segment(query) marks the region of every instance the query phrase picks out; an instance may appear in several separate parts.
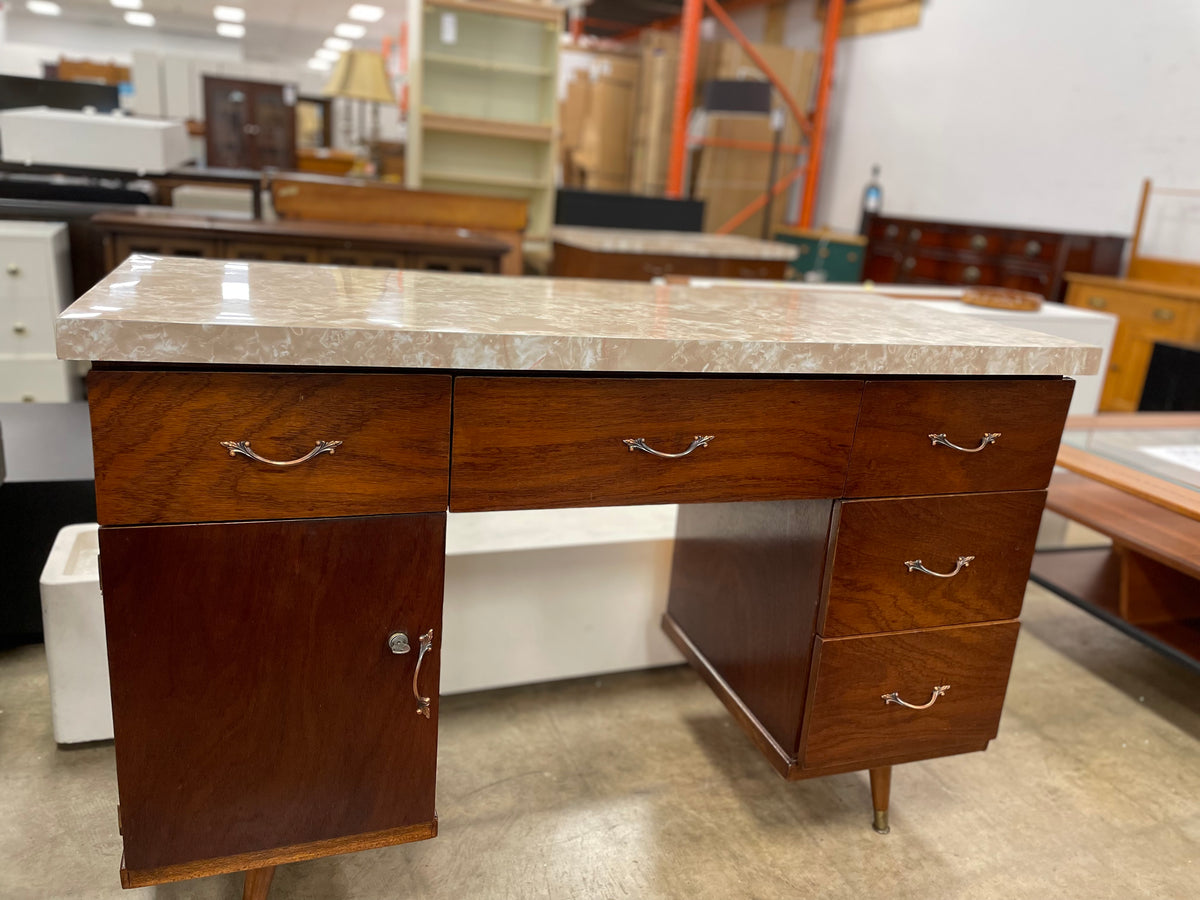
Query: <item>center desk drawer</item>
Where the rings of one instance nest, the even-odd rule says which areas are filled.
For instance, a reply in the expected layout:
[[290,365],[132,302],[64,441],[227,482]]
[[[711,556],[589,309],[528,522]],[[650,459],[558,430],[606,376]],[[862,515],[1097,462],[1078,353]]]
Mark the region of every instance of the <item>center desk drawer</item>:
[[801,752],[804,769],[887,763],[891,760],[914,759],[981,749],[996,735],[1019,628],[1017,621],[1002,622],[857,637],[817,639]]
[[826,566],[826,598],[820,632],[824,637],[893,631],[1016,618],[1020,612],[1046,495],[1043,490],[872,500],[842,501],[835,515],[836,536],[831,543],[832,562]]
[[849,465],[845,497],[879,497],[988,491],[1041,490],[1048,485],[1075,382],[1065,379],[975,379],[958,381],[868,381],[863,390],[862,409]]
[[469,377],[456,379],[451,496],[452,511],[472,511],[687,502],[714,502],[838,497],[841,493],[862,383],[854,380],[625,379],[516,377]]
[[92,371],[88,383],[94,445],[98,517],[101,524],[166,523],[373,515],[445,510],[448,495],[451,377],[387,374]]

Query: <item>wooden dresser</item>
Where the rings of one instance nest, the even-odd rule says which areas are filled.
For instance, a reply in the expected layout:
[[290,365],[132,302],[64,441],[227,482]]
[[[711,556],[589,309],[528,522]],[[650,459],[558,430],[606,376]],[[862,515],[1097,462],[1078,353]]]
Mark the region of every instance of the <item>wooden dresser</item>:
[[1062,300],[1066,291],[1065,275],[1068,271],[1112,275],[1118,274],[1125,241],[1123,237],[1080,234],[873,215],[867,227],[868,243],[863,278],[879,283],[1001,286],[1034,292],[1050,300]]
[[106,212],[93,217],[93,225],[103,233],[107,260],[110,270],[133,253],[220,259],[299,262],[458,272],[497,273],[510,245],[494,237],[457,228],[411,225],[388,225],[306,221],[259,221],[172,213],[157,207],[142,207],[132,212]]
[[1100,404],[1101,411],[1130,412],[1138,409],[1144,383],[1155,341],[1200,342],[1200,288],[1150,281],[1102,277],[1071,273],[1066,301],[1069,305],[1111,313],[1118,316],[1119,322]]
[[780,297],[749,288],[699,291],[678,287],[252,264],[233,274],[220,262],[134,257],[61,316],[59,355],[93,359],[90,394],[126,887],[247,869],[246,897],[264,897],[275,864],[434,837],[443,570],[446,512],[682,502],[665,629],[775,768],[789,780],[869,768],[877,830],[885,833],[893,764],[982,749],[997,733],[1040,512],[1073,386],[1063,375],[1095,368],[1100,352],[1045,335],[977,324],[877,298]]

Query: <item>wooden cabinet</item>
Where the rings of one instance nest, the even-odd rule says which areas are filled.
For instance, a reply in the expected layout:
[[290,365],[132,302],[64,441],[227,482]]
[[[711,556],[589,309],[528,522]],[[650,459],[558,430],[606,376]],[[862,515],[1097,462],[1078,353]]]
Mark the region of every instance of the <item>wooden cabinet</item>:
[[[435,788],[445,513],[421,515],[100,529],[124,859],[122,881],[128,887],[255,867],[257,859],[300,857],[431,837],[436,833]],[[403,632],[409,649],[394,654],[388,639]]]
[[867,226],[868,243],[863,277],[878,283],[972,285],[1001,286],[1038,293],[1050,300],[1063,300],[1066,288],[1065,275],[1067,271],[1114,275],[1119,271],[1125,238],[977,224],[946,222],[872,215]]
[[207,167],[215,168],[260,170],[267,167],[285,170],[296,170],[295,104],[296,100],[296,85],[223,78],[205,75],[203,83]]
[[1073,273],[1067,277],[1070,283],[1066,301],[1070,305],[1115,314],[1119,321],[1100,403],[1101,411],[1130,412],[1138,409],[1150,359],[1155,341],[1175,341],[1189,343],[1200,341],[1200,289],[1184,286],[1134,280],[1094,277]]

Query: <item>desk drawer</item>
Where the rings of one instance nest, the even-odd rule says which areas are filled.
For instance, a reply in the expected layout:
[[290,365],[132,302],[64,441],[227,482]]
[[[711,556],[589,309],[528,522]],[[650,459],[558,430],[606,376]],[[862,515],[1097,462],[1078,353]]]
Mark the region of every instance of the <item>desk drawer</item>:
[[[1019,627],[1015,621],[860,637],[817,639],[801,757],[805,769],[883,762],[898,757],[932,756],[981,749],[996,735]],[[911,709],[883,699],[891,695],[924,709]],[[942,696],[934,696],[936,687],[947,687]]]
[[[93,371],[88,382],[94,444],[98,514],[101,524],[190,522],[365,515],[444,510],[447,502],[451,379],[447,376]],[[308,456],[306,461],[281,467],[233,452],[222,443],[247,441],[253,453],[281,463]],[[332,452],[316,452],[318,442],[341,441]]]
[[[456,379],[451,509],[461,511],[618,505],[649,503],[772,500],[838,497],[841,493],[861,388],[859,381],[697,379],[494,378]],[[664,459],[630,447],[624,442],[637,439],[658,452],[687,455]],[[712,436],[707,446],[695,446],[703,436]]]
[[[989,380],[868,382],[864,388],[861,413],[850,461],[845,497],[878,497],[991,491],[1042,490],[1048,485],[1074,384],[1070,379],[1020,380]],[[936,433],[962,449],[932,442]],[[991,443],[983,443],[988,434],[998,435]]]
[[[1045,498],[1044,491],[847,501],[839,506],[831,564],[826,567],[826,602],[821,634],[827,637],[894,631],[1014,618],[1019,615]],[[923,572],[921,566],[946,577]]]

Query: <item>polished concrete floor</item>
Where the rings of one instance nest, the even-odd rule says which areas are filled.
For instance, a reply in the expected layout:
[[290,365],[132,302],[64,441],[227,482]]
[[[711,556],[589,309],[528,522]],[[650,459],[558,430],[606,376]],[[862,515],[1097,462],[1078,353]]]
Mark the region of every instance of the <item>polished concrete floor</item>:
[[[635,898],[1080,898],[1188,898],[1200,897],[1200,679],[1036,587],[1031,587],[1000,735],[988,752],[897,767],[894,777],[891,835],[874,834],[865,772],[787,785],[777,776],[696,676],[681,667],[452,697],[443,700],[438,798],[441,832],[436,840],[282,867],[276,877],[272,898],[461,900]],[[240,898],[240,878],[224,876],[127,893],[119,888],[112,745],[58,750],[51,736],[44,656],[39,646],[0,653],[0,898]]]

